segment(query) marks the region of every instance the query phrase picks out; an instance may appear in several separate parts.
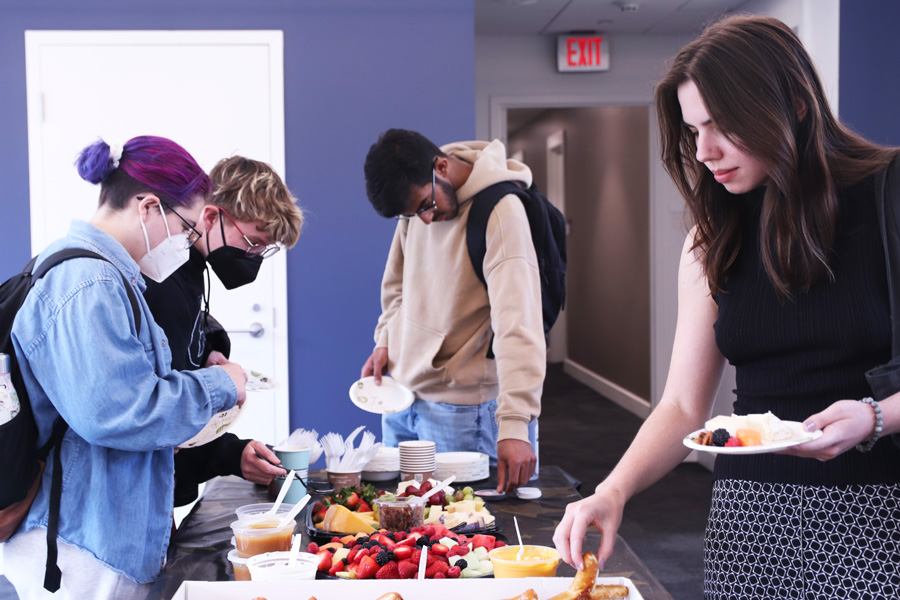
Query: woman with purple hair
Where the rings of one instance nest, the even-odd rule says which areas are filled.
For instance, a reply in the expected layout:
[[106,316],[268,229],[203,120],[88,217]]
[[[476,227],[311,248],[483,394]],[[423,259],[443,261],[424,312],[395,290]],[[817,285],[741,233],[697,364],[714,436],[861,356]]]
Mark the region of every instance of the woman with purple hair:
[[[13,323],[12,338],[37,425],[39,446],[47,442],[59,420],[68,424],[58,451],[50,453],[37,495],[25,520],[5,547],[6,572],[21,599],[50,597],[59,598],[144,598],[163,565],[172,525],[174,468],[173,448],[196,434],[217,413],[244,401],[246,376],[240,365],[229,363],[190,372],[173,371],[167,340],[144,302],[145,277],[161,282],[188,259],[188,250],[200,235],[193,228],[210,186],[208,176],[181,146],[163,137],[140,136],[117,148],[101,140],[84,148],[76,163],[82,179],[101,185],[99,207],[90,222],[73,221],[67,236],[49,245],[37,259],[37,266],[53,252],[68,248],[88,249],[105,259],[78,257],[62,262],[37,281]],[[58,511],[58,537],[53,535],[51,501],[52,474],[61,468],[64,475]]]

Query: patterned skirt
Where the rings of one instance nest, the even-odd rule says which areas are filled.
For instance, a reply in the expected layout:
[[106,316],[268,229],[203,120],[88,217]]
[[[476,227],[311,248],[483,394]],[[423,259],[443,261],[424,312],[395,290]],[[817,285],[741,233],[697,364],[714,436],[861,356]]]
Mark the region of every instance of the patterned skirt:
[[765,483],[737,480],[719,480],[714,483],[711,509],[705,540],[705,565],[704,598],[708,600],[794,599],[809,600],[900,599],[900,485],[857,485],[838,488]]

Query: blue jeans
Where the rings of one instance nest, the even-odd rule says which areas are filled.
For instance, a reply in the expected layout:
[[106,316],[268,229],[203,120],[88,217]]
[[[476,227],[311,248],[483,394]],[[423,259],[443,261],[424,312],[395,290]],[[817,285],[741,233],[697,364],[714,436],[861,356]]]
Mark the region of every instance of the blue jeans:
[[[396,447],[400,441],[425,440],[434,441],[436,452],[468,451],[481,452],[490,456],[490,466],[497,466],[497,454],[496,450],[498,430],[495,414],[497,407],[496,399],[480,405],[465,406],[426,401],[416,398],[413,404],[407,409],[401,412],[382,415],[382,438],[385,446]],[[538,432],[537,419],[529,423],[529,439],[536,456],[538,456]]]

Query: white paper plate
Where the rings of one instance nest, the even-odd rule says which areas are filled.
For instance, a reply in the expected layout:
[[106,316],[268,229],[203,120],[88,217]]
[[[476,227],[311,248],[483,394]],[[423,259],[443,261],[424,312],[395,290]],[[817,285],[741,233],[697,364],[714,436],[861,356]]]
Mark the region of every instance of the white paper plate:
[[206,444],[221,436],[230,428],[234,425],[242,413],[242,406],[235,406],[230,409],[222,412],[216,413],[202,430],[189,440],[179,445],[178,448],[191,448]]
[[[748,446],[726,447],[700,445],[693,441],[704,429],[700,429],[690,434],[683,439],[683,444],[687,447],[691,449],[703,452],[723,454],[733,454],[742,455],[768,453],[780,450],[816,439],[822,435],[822,431],[820,430],[810,433],[805,437],[776,442],[763,442],[763,444],[758,446]],[[802,426],[800,423],[791,421],[784,421],[784,423]]]
[[389,377],[382,377],[382,385],[376,386],[374,382],[374,377],[370,376],[357,381],[350,387],[349,394],[351,401],[358,407],[371,413],[382,414],[399,412],[409,407],[414,402],[414,395],[409,389]]

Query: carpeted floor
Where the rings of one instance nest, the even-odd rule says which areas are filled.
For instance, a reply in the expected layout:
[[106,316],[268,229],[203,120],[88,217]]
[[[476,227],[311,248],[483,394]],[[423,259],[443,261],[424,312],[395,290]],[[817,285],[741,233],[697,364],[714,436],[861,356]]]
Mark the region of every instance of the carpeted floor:
[[[626,508],[620,534],[676,600],[695,600],[702,597],[702,542],[710,500],[711,472],[696,464],[682,464],[662,480],[633,499]],[[610,472],[633,438],[642,420],[563,373],[561,365],[551,365],[546,379],[540,429],[540,458],[542,463],[557,465],[582,482],[581,493],[586,496]],[[15,591],[5,578],[0,575],[0,600],[18,600]]]
[[[695,600],[702,597],[703,565],[703,536],[710,503],[712,476],[708,470],[698,464],[682,464],[666,477],[637,496],[627,505],[619,533],[676,600]],[[632,440],[642,422],[639,418],[563,373],[561,365],[550,365],[546,379],[540,423],[540,459],[542,463],[557,465],[582,482],[581,495],[589,495],[600,481],[611,471]]]

